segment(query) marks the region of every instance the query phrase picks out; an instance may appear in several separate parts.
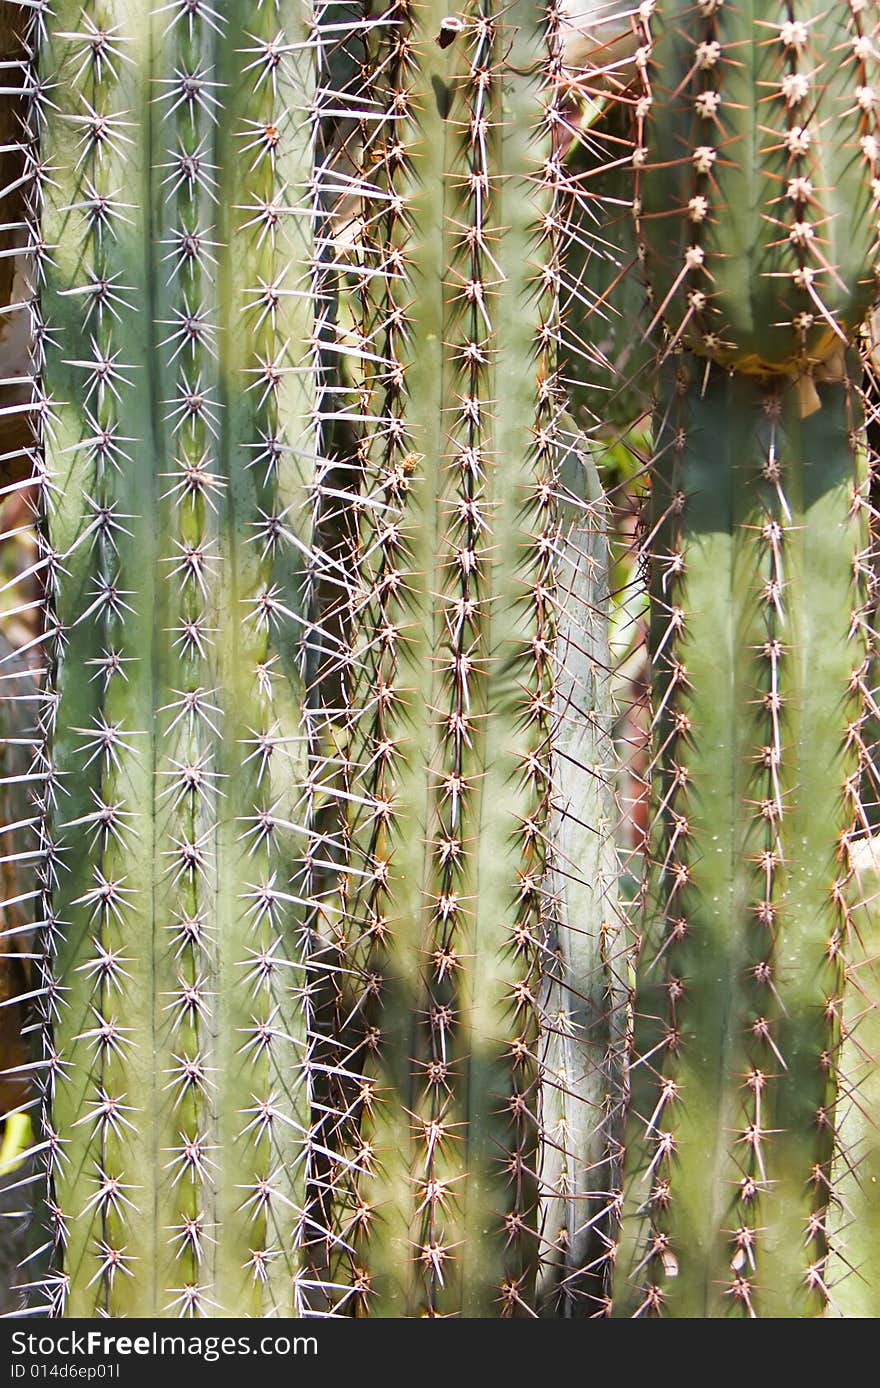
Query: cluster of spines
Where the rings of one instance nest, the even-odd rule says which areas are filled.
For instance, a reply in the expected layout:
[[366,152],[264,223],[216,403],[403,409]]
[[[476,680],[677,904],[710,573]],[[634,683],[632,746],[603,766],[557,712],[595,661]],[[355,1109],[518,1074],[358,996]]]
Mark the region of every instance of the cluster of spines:
[[[41,748],[32,773],[44,819],[41,872],[45,896],[42,1053],[33,1066],[42,1092],[52,1270],[43,1284],[46,1310],[99,1314],[149,1307],[157,1315],[208,1315],[249,1305],[270,1314],[303,1309],[302,1232],[308,1123],[306,942],[296,930],[297,894],[289,882],[306,834],[298,820],[304,745],[298,710],[314,555],[303,529],[318,449],[312,313],[312,134],[315,49],[308,10],[287,6],[290,34],[269,2],[241,17],[196,0],[137,15],[123,4],[72,6],[31,18],[41,77],[32,102],[32,255],[45,281],[35,340],[45,351],[36,478],[43,495],[47,646],[55,669],[45,692]],[[154,144],[163,162],[150,167],[143,152]]]

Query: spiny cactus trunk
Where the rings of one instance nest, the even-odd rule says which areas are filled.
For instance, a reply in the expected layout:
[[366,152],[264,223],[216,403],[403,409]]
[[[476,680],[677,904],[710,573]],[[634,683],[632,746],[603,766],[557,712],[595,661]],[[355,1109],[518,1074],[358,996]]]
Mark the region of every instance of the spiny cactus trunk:
[[32,486],[35,403],[30,305],[31,287],[28,211],[30,150],[22,135],[27,126],[32,80],[21,5],[1,4],[0,13],[0,521],[0,869],[0,1135],[0,1309],[10,1315],[24,1306],[21,1265],[34,1246],[32,1213],[35,1181],[39,1181],[38,1158],[29,1149],[37,1097],[32,1068],[31,1019],[37,980],[39,945],[34,925],[42,896],[33,871],[39,856],[40,817],[33,802],[29,771],[34,754],[40,692],[40,599],[43,563],[35,547]]
[[857,409],[844,385],[823,386],[821,412],[803,421],[794,384],[765,385],[713,369],[702,388],[704,365],[687,357],[666,372],[648,519],[653,604],[654,784],[647,911],[637,992],[631,1115],[627,1132],[624,1231],[617,1262],[616,1314],[664,1313],[688,1316],[809,1314],[823,1305],[824,1216],[829,1199],[844,911],[845,839],[854,825],[853,781],[864,647],[855,617],[861,604],[853,566],[865,540],[857,512],[858,463],[849,441],[859,427]]
[[45,815],[46,964],[43,1075],[53,1260],[44,1303],[72,1315],[289,1315],[299,1308],[305,1136],[307,1131],[305,947],[290,877],[304,851],[297,799],[305,776],[298,668],[308,601],[310,485],[318,449],[313,368],[311,155],[316,63],[311,8],[300,1],[146,6],[133,0],[60,0],[32,26],[40,86],[31,133],[43,125],[37,180],[45,393],[42,481],[50,594],[46,619],[54,669],[44,720],[46,746],[38,765]]
[[831,1193],[844,957],[849,943],[846,841],[859,822],[858,750],[865,703],[863,429],[855,363],[845,353],[870,300],[876,215],[875,6],[698,2],[668,0],[644,20],[638,128],[636,214],[657,325],[666,329],[645,548],[651,572],[653,719],[651,857],[638,984],[631,1116],[627,1133],[622,1244],[617,1259],[614,1304],[616,1315],[820,1315],[827,1299],[827,1215]]
[[342,1110],[337,1216],[346,1247],[337,1275],[354,1289],[351,1305],[359,1315],[532,1314],[538,1261],[537,1152],[538,1103],[534,969],[544,933],[543,877],[554,650],[553,458],[556,409],[553,237],[548,188],[548,93],[541,88],[546,51],[541,12],[531,4],[468,6],[461,29],[440,5],[396,4],[374,16],[368,98],[386,119],[365,122],[360,334],[368,370],[361,397],[366,426],[350,671],[346,785],[349,855],[338,935],[341,992],[338,1060]]
[[22,1034],[28,1010],[21,998],[32,989],[32,925],[39,893],[33,882],[38,822],[30,796],[27,772],[34,748],[39,654],[34,636],[38,624],[40,564],[34,557],[28,482],[32,468],[34,384],[30,346],[27,277],[27,153],[20,136],[27,115],[30,83],[29,55],[20,30],[21,8],[7,4],[0,6],[0,334],[0,610],[0,885],[0,1056],[0,1117],[26,1109],[32,1096],[27,1037]]

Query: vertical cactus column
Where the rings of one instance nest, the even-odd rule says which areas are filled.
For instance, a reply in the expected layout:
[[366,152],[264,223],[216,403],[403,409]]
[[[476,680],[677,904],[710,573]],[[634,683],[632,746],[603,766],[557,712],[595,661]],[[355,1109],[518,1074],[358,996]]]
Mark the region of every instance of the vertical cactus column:
[[290,1315],[299,1309],[306,1136],[306,946],[290,883],[305,843],[296,818],[305,773],[298,666],[308,621],[310,492],[318,448],[313,340],[312,157],[316,59],[311,9],[299,0],[144,5],[133,0],[60,0],[38,20],[39,227],[34,231],[42,281],[44,543],[49,585],[46,641],[55,665],[44,716],[45,747],[36,770],[45,812],[46,965],[42,1075],[53,1252],[46,1305],[76,1316]]
[[636,60],[645,88],[638,109],[636,215],[665,363],[658,405],[645,549],[651,573],[654,754],[650,865],[637,993],[631,1115],[627,1134],[622,1238],[616,1266],[614,1310],[617,1315],[780,1316],[821,1314],[827,1298],[827,1215],[831,1190],[844,959],[851,927],[845,897],[848,838],[859,821],[857,748],[865,694],[862,419],[849,345],[870,300],[877,213],[876,6],[677,3],[653,6]]
[[403,1],[374,14],[364,125],[359,340],[365,366],[360,406],[364,427],[347,741],[342,748],[349,854],[338,933],[340,1009],[337,1056],[341,1088],[337,1170],[338,1270],[356,1315],[532,1315],[540,1248],[537,1206],[538,1074],[533,970],[544,932],[543,880],[554,653],[553,502],[556,338],[552,152],[543,14],[535,5],[475,4],[453,19],[440,3],[419,8]]
[[541,1314],[582,1317],[600,1314],[606,1303],[607,1277],[614,1243],[625,1086],[627,1005],[629,994],[627,936],[619,893],[616,843],[619,815],[615,779],[613,680],[608,632],[609,585],[608,516],[595,466],[582,437],[574,433],[562,444],[557,488],[560,530],[557,552],[557,636],[556,715],[553,734],[553,812],[547,833],[552,845],[552,921],[542,970],[542,1124],[541,1128],[542,1264],[539,1280]]
[[2,820],[0,835],[0,939],[0,1055],[0,1118],[30,1108],[33,1098],[26,1034],[27,1006],[22,996],[31,990],[32,925],[39,896],[33,882],[33,866],[38,854],[39,819],[31,803],[27,772],[32,755],[37,704],[40,561],[33,551],[31,477],[36,393],[30,339],[31,272],[27,207],[31,151],[27,128],[32,82],[28,19],[20,5],[0,5],[0,488],[2,564],[0,584],[0,797]]

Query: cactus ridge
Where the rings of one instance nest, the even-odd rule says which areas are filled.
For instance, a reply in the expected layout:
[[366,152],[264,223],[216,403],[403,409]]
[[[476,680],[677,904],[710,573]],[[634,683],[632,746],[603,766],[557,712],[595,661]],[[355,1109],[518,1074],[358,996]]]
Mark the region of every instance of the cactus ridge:
[[34,1312],[81,1315],[292,1315],[308,1308],[307,1177],[312,1164],[310,1050],[313,907],[302,886],[309,873],[307,784],[310,729],[300,710],[309,664],[328,636],[314,619],[314,588],[324,563],[311,538],[322,472],[322,375],[313,302],[324,303],[326,225],[313,155],[320,107],[333,99],[310,5],[291,0],[216,6],[197,0],[145,8],[127,0],[64,1],[28,12],[30,230],[40,380],[34,387],[40,433],[32,482],[41,500],[47,678],[32,785],[39,812],[45,953],[39,998],[41,1051],[32,1068],[41,1093],[48,1274],[30,1287]]

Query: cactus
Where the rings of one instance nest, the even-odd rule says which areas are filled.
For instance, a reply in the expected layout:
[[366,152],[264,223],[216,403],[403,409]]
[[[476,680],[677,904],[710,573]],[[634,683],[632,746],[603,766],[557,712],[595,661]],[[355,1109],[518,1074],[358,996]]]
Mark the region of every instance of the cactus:
[[310,546],[311,497],[321,449],[314,299],[322,299],[314,235],[321,216],[312,170],[319,54],[311,6],[303,0],[142,5],[132,0],[62,0],[33,14],[33,243],[41,294],[34,305],[42,356],[40,487],[50,675],[34,777],[43,814],[46,968],[42,992],[43,1046],[35,1067],[43,1091],[50,1274],[34,1292],[34,1307],[79,1316],[291,1315],[304,1307],[303,1225],[309,1136],[307,914],[295,886],[305,854],[302,797],[308,741],[301,711],[316,560]]
[[0,5],[0,423],[0,779],[0,939],[0,1119],[2,1123],[0,1150],[0,1309],[12,1315],[23,1306],[19,1266],[33,1249],[31,1211],[35,1168],[32,1116],[35,1103],[29,1028],[38,950],[34,927],[40,895],[32,873],[39,854],[38,819],[30,795],[29,765],[33,756],[39,692],[39,621],[41,564],[33,533],[32,463],[34,408],[27,217],[29,150],[22,137],[31,97],[30,54],[23,40],[20,6]]
[[[14,1192],[38,1183],[37,1236],[23,1276],[31,1314],[174,1316],[874,1315],[872,1066],[877,995],[869,878],[854,840],[870,828],[861,785],[870,776],[866,444],[855,337],[873,297],[880,193],[876,5],[657,0],[640,4],[471,0],[452,16],[440,1],[30,0],[0,7],[4,59],[0,287],[0,488],[7,503],[4,635],[0,679],[16,729],[4,749],[3,1015],[27,1021],[2,1075],[9,1112],[38,1119]],[[657,384],[642,554],[650,592],[650,819],[632,1038],[629,940],[620,899],[605,506],[590,450],[642,416],[647,356]],[[29,505],[39,533],[6,582]],[[37,734],[25,724],[39,679]],[[632,326],[647,293],[644,341]]]
[[334,1278],[351,1289],[348,1306],[356,1315],[533,1315],[540,1242],[538,1229],[536,963],[545,933],[544,870],[554,649],[553,487],[557,401],[552,149],[548,146],[553,93],[543,85],[544,18],[533,4],[475,5],[453,21],[443,6],[396,3],[375,15],[363,107],[387,118],[364,122],[358,332],[366,367],[360,393],[363,418],[355,588],[351,602],[352,651],[346,674],[348,718],[339,746],[348,851],[336,927],[340,1018],[335,1039],[338,1098]]
[[857,361],[847,351],[871,297],[876,228],[875,7],[862,4],[780,6],[664,3],[642,7],[635,208],[652,301],[652,328],[665,327],[645,544],[651,574],[653,719],[652,816],[624,1180],[623,1226],[614,1282],[615,1315],[820,1315],[827,1299],[827,1258],[844,962],[853,931],[845,894],[848,838],[863,821],[858,789],[860,732],[867,696],[864,618],[864,444]]

